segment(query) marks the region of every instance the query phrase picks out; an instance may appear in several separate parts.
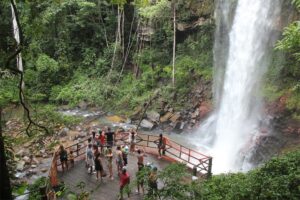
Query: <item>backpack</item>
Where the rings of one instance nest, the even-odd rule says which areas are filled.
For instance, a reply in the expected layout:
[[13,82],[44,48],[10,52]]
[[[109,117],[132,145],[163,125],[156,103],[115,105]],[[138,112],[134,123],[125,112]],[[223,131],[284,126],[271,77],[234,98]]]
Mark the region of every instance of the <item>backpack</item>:
[[88,159],[92,159],[93,157],[93,152],[91,150],[87,150],[87,155]]

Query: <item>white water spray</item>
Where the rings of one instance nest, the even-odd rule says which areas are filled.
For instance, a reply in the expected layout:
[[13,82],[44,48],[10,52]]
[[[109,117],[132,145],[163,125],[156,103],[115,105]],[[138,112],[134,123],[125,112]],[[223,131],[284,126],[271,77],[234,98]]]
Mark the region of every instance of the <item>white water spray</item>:
[[248,170],[252,165],[244,160],[243,150],[247,151],[247,147],[251,146],[252,138],[259,134],[259,125],[263,117],[262,112],[262,103],[258,93],[263,75],[267,68],[269,61],[268,54],[276,39],[276,34],[273,33],[276,20],[280,17],[281,0],[240,0],[236,1],[226,0],[218,0],[216,7],[216,19],[217,25],[215,45],[214,49],[215,55],[215,86],[214,90],[215,100],[215,111],[202,125],[199,131],[201,135],[201,146],[209,148],[209,152],[213,157],[213,172],[218,173],[232,171]]

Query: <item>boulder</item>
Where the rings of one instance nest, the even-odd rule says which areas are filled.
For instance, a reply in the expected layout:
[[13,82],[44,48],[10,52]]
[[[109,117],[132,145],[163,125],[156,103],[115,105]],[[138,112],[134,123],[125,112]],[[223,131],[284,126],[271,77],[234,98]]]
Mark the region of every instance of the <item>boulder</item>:
[[22,160],[18,162],[16,168],[18,171],[22,171],[23,170],[25,165],[25,161]]
[[88,106],[87,102],[83,101],[81,101],[78,105],[79,108],[83,110],[86,110]]
[[199,109],[197,109],[192,113],[191,118],[193,119],[197,118],[199,115],[200,114]]
[[77,138],[83,138],[87,136],[87,133],[85,132],[80,132],[77,136]]
[[147,118],[151,121],[154,122],[158,122],[160,117],[160,114],[158,112],[154,111],[150,111],[145,114],[147,114]]
[[31,161],[30,157],[26,156],[25,157],[24,155],[23,160],[26,164],[29,164]]
[[70,129],[66,127],[61,130],[60,131],[58,134],[60,137],[64,137],[67,136],[67,135],[70,130]]
[[45,149],[41,149],[40,152],[41,154],[45,154],[46,150]]
[[29,155],[30,154],[29,149],[25,148],[23,149],[22,149],[16,153],[17,156],[21,156],[22,157],[26,155]]
[[28,177],[32,175],[37,174],[37,171],[32,169],[28,170],[28,172],[26,174],[27,178]]
[[171,112],[167,112],[167,113],[163,115],[160,119],[160,123],[161,121],[162,123],[168,121],[173,115],[173,113]]
[[150,122],[149,120],[143,119],[141,122],[140,126],[147,129],[151,129],[150,130],[154,127],[154,123]]
[[15,177],[19,179],[23,178],[26,174],[23,172],[17,172],[15,175]]
[[45,173],[49,170],[46,168],[42,168],[41,171],[43,173]]
[[180,118],[181,117],[180,112],[176,112],[175,114],[171,116],[170,121],[174,123],[178,121]]
[[82,127],[78,126],[76,126],[76,131],[80,131],[78,132],[82,131]]

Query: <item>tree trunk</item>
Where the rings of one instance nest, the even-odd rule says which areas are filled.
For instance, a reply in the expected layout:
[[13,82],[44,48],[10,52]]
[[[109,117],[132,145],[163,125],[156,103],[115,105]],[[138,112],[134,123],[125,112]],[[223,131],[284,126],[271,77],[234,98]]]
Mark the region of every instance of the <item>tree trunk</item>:
[[[13,6],[12,2],[11,5],[12,18],[13,30],[13,35],[17,43],[17,46],[20,46],[21,41],[20,38],[20,30],[19,25],[17,21],[16,15]],[[17,56],[17,67],[19,71],[23,72],[23,64],[21,51]],[[23,80],[22,85],[22,89],[23,91],[25,87],[25,83]],[[24,96],[22,96],[22,97],[25,102]],[[15,5],[15,0],[14,3]]]
[[173,65],[172,74],[172,83],[174,89],[175,86],[175,58],[176,54],[175,56],[176,50],[176,12],[175,1],[173,4],[173,52],[172,67]]
[[4,139],[2,135],[2,107],[0,107],[0,181],[0,199],[11,200],[12,200],[11,187],[10,183],[9,172],[6,163],[6,157],[4,143]]
[[111,67],[109,72],[107,76],[109,79],[110,77],[110,76],[113,70],[114,66],[115,59],[117,47],[118,43],[119,45],[121,41],[121,15],[120,8],[118,5],[118,15],[117,20],[118,18],[117,26],[117,30],[115,40],[114,50],[112,60]]
[[125,30],[125,8],[123,8],[122,13],[122,50],[123,58],[124,60],[125,52],[125,32],[124,34]]
[[99,9],[98,7],[99,11],[99,21],[102,25],[103,30],[104,32],[104,36],[106,43],[106,47],[109,47],[109,44],[107,34],[105,25],[103,20],[102,15],[101,4],[100,6],[101,2],[102,1],[98,0],[98,5]]

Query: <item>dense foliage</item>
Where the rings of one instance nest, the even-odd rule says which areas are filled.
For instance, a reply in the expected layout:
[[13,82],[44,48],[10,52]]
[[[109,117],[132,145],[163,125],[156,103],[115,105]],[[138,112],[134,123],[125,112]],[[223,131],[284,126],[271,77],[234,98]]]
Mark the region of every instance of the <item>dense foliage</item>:
[[204,182],[200,189],[202,199],[273,199],[300,199],[300,158],[300,151],[295,152],[292,152],[280,157],[277,157],[272,159],[260,168],[256,169],[245,174],[241,173],[233,174],[227,174],[215,176],[209,181]]
[[300,150],[278,157],[275,157],[261,167],[246,173],[238,173],[215,175],[211,179],[203,181],[195,181],[191,182],[184,179],[187,175],[185,166],[181,164],[177,164],[171,165],[158,174],[159,179],[164,183],[164,187],[158,191],[157,195],[146,197],[150,199],[170,199],[168,198],[180,200],[189,199],[206,200],[243,200],[245,199],[250,200],[259,199],[263,200],[276,199],[286,199],[295,200],[300,198]]
[[[17,4],[20,15],[21,25],[24,35],[25,46],[23,52],[25,71],[26,94],[31,102],[51,102],[57,104],[69,104],[74,106],[83,101],[112,110],[130,110],[146,101],[154,90],[161,88],[166,97],[175,89],[170,87],[171,73],[172,42],[173,36],[171,3],[167,1],[159,1],[155,3],[140,0],[132,2],[123,1],[87,0],[67,0],[63,1],[25,1]],[[212,60],[213,24],[208,23],[204,25],[194,27],[185,31],[177,30],[178,38],[178,43],[176,59],[176,83],[175,90],[178,94],[178,98],[183,97],[192,87],[187,88],[185,84],[192,84],[200,77],[211,79]],[[210,18],[210,13],[191,9],[193,1],[175,1],[178,14],[178,23],[191,23],[200,17]],[[10,5],[8,1],[3,1],[1,5],[3,24],[5,37],[1,37],[3,43],[13,49],[9,42],[14,41],[11,29],[11,20]],[[10,74],[6,77],[8,84],[2,89],[9,92],[3,97],[13,102],[17,100],[16,96],[8,86],[16,84],[16,80],[10,78]],[[1,66],[9,53],[6,46],[1,47]]]
[[[300,21],[293,21],[284,30],[282,39],[278,42],[275,49],[277,50],[276,55],[274,58],[273,66],[270,69],[267,77],[268,79],[265,93],[271,101],[279,97],[283,96],[287,96],[287,108],[292,113],[294,119],[300,119],[300,85],[299,81],[300,73]],[[298,10],[300,9],[300,0],[294,0],[292,1]]]

